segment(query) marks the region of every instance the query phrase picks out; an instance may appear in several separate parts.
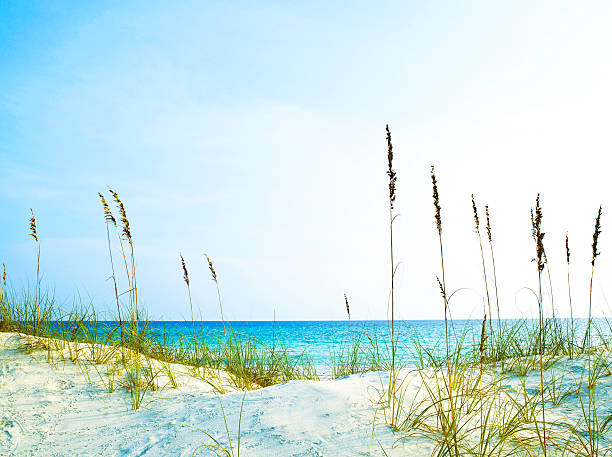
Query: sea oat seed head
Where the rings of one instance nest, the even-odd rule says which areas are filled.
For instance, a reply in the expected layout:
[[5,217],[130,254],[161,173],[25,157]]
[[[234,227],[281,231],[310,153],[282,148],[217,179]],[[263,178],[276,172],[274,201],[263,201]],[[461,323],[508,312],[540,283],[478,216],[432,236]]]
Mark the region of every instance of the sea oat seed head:
[[602,212],[602,206],[600,205],[596,219],[593,237],[592,252],[592,266],[594,266],[596,258],[600,253],[597,251],[598,239],[601,232],[601,227],[600,223]]
[[566,259],[569,266],[570,260],[570,253],[568,237],[568,233],[566,232],[565,242],[566,252]]
[[436,278],[436,279],[438,283],[441,294],[445,301],[446,303],[446,293],[443,285],[441,281],[437,275]]
[[391,139],[391,135],[390,130],[387,123],[386,128],[387,135],[386,136],[388,148],[388,169],[387,174],[389,178],[389,192],[390,206],[393,210],[393,206],[396,196],[396,182],[397,178],[396,173],[392,168],[393,164],[393,151]]
[[207,254],[206,253],[204,254],[208,262],[209,268],[211,272],[213,281],[217,282],[217,276],[213,265],[211,260]]
[[543,239],[545,235],[541,230],[542,219],[543,217],[542,210],[540,206],[540,195],[538,192],[537,196],[535,210],[531,209],[532,236],[536,245],[536,258],[534,259],[537,263],[539,271],[543,271],[545,262],[545,253],[543,243]]
[[109,191],[112,195],[116,203],[120,213],[122,226],[122,232],[124,236],[130,244],[132,242],[132,238],[131,234],[129,221],[126,214],[125,208],[117,193],[109,187]]
[[189,286],[189,278],[188,273],[184,259],[181,253],[180,255],[181,263],[183,271],[184,276],[184,280],[187,286]]
[[102,204],[105,218],[105,220],[107,223],[109,222],[116,226],[116,221],[104,197],[101,193],[98,193],[99,196]]
[[129,221],[127,218],[124,206],[122,202],[121,202],[119,206],[121,216],[122,228],[123,233],[126,238],[130,243],[132,239]]
[[33,237],[37,243],[39,241],[37,233],[37,228],[36,223],[35,216],[32,209],[31,210],[31,216],[29,225],[30,227],[30,231],[29,235]]
[[349,319],[350,321],[350,309],[348,300],[346,294],[344,294],[344,295],[346,310]]
[[435,210],[435,218],[436,226],[438,230],[439,234],[441,234],[441,209],[439,201],[439,195],[437,185],[437,181],[436,179],[434,166],[432,164],[431,169],[431,174],[433,189],[433,198]]
[[490,244],[492,241],[492,235],[490,222],[489,213],[489,209],[488,205],[485,205],[486,221],[487,234]]
[[471,195],[471,196],[473,212],[474,213],[475,229],[478,233],[479,231],[479,220],[477,208],[475,202],[474,194]]

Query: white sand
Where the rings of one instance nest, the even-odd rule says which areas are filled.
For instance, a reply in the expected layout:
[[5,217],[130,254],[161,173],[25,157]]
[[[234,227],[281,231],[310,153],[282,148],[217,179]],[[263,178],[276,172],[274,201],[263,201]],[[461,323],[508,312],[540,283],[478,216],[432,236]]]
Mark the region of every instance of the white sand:
[[[190,456],[200,445],[213,442],[205,432],[227,445],[224,417],[220,405],[222,401],[235,452],[240,408],[244,397],[241,427],[241,455],[245,457],[270,456],[384,456],[381,445],[389,456],[426,456],[431,454],[433,443],[422,438],[401,439],[385,425],[382,413],[377,407],[383,383],[389,382],[386,373],[369,373],[336,380],[318,381],[296,381],[247,392],[233,391],[219,396],[209,384],[177,369],[180,388],[169,387],[146,394],[143,409],[131,411],[129,394],[119,385],[114,393],[107,392],[93,366],[89,364],[90,384],[80,367],[70,361],[60,362],[56,367],[46,362],[46,352],[38,350],[29,355],[16,348],[21,338],[15,334],[0,333],[0,455],[31,456]],[[574,386],[582,371],[581,362],[564,359],[555,365],[555,377],[565,373],[562,388]],[[403,372],[406,404],[423,395],[421,375]],[[578,419],[580,407],[576,399],[569,399],[562,405],[547,413],[551,419]],[[612,376],[605,376],[600,383],[599,393],[604,415],[612,413]],[[519,392],[521,384],[517,376],[504,379],[504,390]],[[536,371],[525,378],[526,388],[537,389],[540,374]],[[374,441],[372,435],[375,414],[377,415]],[[204,449],[199,455],[215,455]]]
[[[227,443],[224,421],[219,402],[223,404],[235,450],[239,412],[244,392],[233,392],[218,396],[208,384],[186,375],[180,376],[181,388],[146,393],[144,407],[136,411],[130,410],[130,394],[120,387],[111,395],[105,390],[95,369],[90,369],[92,384],[88,383],[81,370],[70,361],[60,362],[57,368],[47,363],[45,350],[28,355],[14,347],[20,339],[16,334],[0,333],[0,455],[30,456],[78,456],[93,455],[124,456],[191,455],[199,445],[212,442],[206,435],[192,427],[199,427],[222,442]],[[248,392],[245,396],[241,427],[241,456],[347,456],[384,455],[376,442],[372,443],[372,425],[381,382],[380,374],[371,373],[333,381],[296,381]],[[391,450],[395,437],[384,424],[381,416],[381,425],[376,427],[376,433],[390,455],[407,455],[401,447]],[[214,455],[204,449],[199,455]]]

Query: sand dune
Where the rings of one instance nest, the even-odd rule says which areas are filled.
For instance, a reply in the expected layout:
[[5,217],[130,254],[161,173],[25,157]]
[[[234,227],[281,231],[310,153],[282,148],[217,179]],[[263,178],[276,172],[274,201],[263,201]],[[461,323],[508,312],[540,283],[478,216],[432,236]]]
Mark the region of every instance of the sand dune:
[[[344,379],[323,381],[296,381],[248,392],[233,392],[219,395],[207,384],[186,374],[180,375],[180,389],[167,388],[146,394],[144,407],[136,411],[130,410],[129,395],[120,387],[109,395],[94,368],[90,368],[91,384],[78,366],[69,361],[59,363],[57,368],[46,362],[46,353],[40,350],[29,355],[16,348],[20,338],[14,334],[0,334],[0,406],[1,416],[0,455],[73,456],[97,455],[122,456],[191,455],[200,445],[212,441],[199,428],[227,444],[224,417],[219,403],[223,405],[233,445],[236,451],[239,412],[244,399],[241,427],[241,456],[262,456],[383,455],[376,441],[372,443],[372,423],[381,382],[380,374],[355,375]],[[377,436],[389,450],[395,438],[383,424],[375,428]],[[199,455],[214,455],[203,449]],[[407,455],[394,452],[390,455]]]
[[[334,380],[312,381],[293,381],[247,392],[232,390],[224,380],[225,373],[218,373],[216,382],[224,386],[226,393],[220,394],[209,383],[190,375],[186,367],[175,365],[178,388],[160,384],[160,390],[148,392],[141,409],[135,411],[130,408],[130,397],[118,378],[116,391],[109,394],[93,364],[76,364],[68,360],[47,363],[46,350],[34,350],[30,355],[18,347],[28,340],[18,334],[0,333],[0,455],[29,456],[190,456],[199,450],[199,455],[216,455],[202,446],[217,440],[229,448],[226,424],[235,454],[238,448],[238,427],[240,423],[240,455],[248,457],[269,456],[428,456],[436,445],[428,436],[408,436],[393,432],[386,424],[379,404],[383,387],[388,381],[388,373],[372,372]],[[569,392],[558,405],[547,407],[547,422],[579,424],[582,412],[579,396],[571,391],[577,387],[584,372],[584,361],[563,357],[548,365],[544,382],[555,387],[557,393]],[[497,402],[496,420],[511,416],[516,410],[513,399],[520,403],[526,394],[538,400],[539,371],[532,370],[522,377],[512,374],[502,376],[492,370],[488,376],[499,384],[496,396],[485,401]],[[424,370],[400,373],[405,410],[428,399],[424,387],[445,371]],[[598,415],[601,421],[612,415],[612,374],[609,369],[611,359],[607,359],[598,382]],[[529,447],[534,444],[535,434],[526,426],[515,433],[514,438]],[[548,430],[550,442],[565,438],[562,426]],[[610,429],[599,438],[602,455],[610,448]],[[464,418],[466,426],[478,419],[479,413]],[[479,435],[465,436],[464,446]],[[432,425],[438,421],[434,415],[431,419]],[[557,455],[551,448],[548,455]]]

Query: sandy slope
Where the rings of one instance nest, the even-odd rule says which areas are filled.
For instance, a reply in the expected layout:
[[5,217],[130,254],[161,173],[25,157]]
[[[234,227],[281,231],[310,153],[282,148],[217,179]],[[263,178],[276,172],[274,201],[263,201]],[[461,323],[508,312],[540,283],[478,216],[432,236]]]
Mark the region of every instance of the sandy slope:
[[[241,456],[345,456],[384,455],[376,442],[372,443],[372,424],[381,381],[380,374],[357,375],[335,381],[293,382],[248,392],[233,392],[219,396],[205,383],[184,375],[180,378],[182,386],[178,390],[169,388],[147,394],[145,407],[137,411],[129,410],[129,395],[121,388],[110,394],[105,391],[94,369],[90,369],[92,384],[88,383],[81,370],[71,362],[60,363],[57,369],[46,362],[45,352],[39,351],[29,355],[15,348],[19,337],[9,334],[0,334],[0,455],[34,456],[67,456],[96,455],[123,456],[190,455],[202,443],[211,442],[204,433],[193,428],[198,427],[226,443],[225,425],[219,402],[223,402],[234,447],[240,408],[244,396],[242,424]],[[376,427],[377,436],[391,455],[407,455],[402,445],[391,451],[395,439],[384,424]],[[214,455],[205,450],[198,455]]]
[[[246,457],[271,456],[373,456],[431,456],[432,444],[428,439],[412,437],[401,440],[384,423],[381,411],[377,407],[382,385],[389,381],[386,373],[369,373],[336,380],[318,381],[295,381],[244,393],[239,391],[218,395],[209,384],[186,373],[184,367],[176,366],[180,388],[174,389],[169,387],[147,394],[144,407],[137,411],[130,410],[130,394],[120,387],[113,393],[108,394],[93,366],[89,364],[90,384],[82,368],[67,360],[54,366],[46,362],[46,352],[39,350],[29,355],[16,348],[23,338],[15,334],[0,334],[0,455],[31,456],[190,456],[200,445],[212,442],[205,432],[227,445],[223,405],[233,445],[236,452],[239,412],[243,405],[241,428],[241,456]],[[583,417],[579,399],[574,390],[583,377],[585,362],[566,358],[557,359],[545,373],[545,383],[561,392],[571,392],[560,405],[547,407],[547,421],[576,424]],[[504,391],[484,401],[499,401],[496,415],[508,418],[515,410],[513,397],[520,403],[526,394],[539,401],[539,372],[533,369],[520,378],[514,374],[494,378]],[[420,372],[402,373],[405,407],[424,397],[423,381],[432,386],[431,380],[442,374],[426,370]],[[598,415],[601,421],[612,415],[612,357],[606,357],[598,385]],[[608,431],[601,437],[602,455],[612,450],[612,432]],[[533,431],[522,430],[515,436],[531,447],[535,436]],[[550,431],[550,439],[565,439],[567,434],[562,426]],[[479,436],[471,436],[461,444],[470,447],[469,441]],[[215,455],[204,449],[199,455]]]

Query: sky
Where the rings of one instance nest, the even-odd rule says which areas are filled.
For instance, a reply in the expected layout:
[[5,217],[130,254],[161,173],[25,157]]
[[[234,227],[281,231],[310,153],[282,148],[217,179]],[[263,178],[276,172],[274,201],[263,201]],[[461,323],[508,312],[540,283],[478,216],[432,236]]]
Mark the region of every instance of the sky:
[[[19,290],[32,284],[36,275],[35,245],[27,234],[31,207],[37,215],[43,283],[61,305],[91,304],[111,317],[114,299],[104,217],[97,193],[111,187],[121,195],[132,227],[140,298],[151,319],[189,319],[189,305],[178,254],[183,255],[189,269],[195,311],[203,320],[219,320],[216,290],[203,255],[206,251],[215,265],[227,320],[321,320],[345,318],[343,293],[349,296],[352,319],[386,319],[389,314],[390,281],[388,184],[385,124],[390,124],[398,179],[394,231],[396,317],[404,319],[441,319],[444,310],[435,277],[441,275],[438,238],[434,223],[430,166],[436,166],[442,208],[445,273],[453,318],[482,318],[485,295],[480,249],[469,197],[474,194],[479,208],[490,206],[501,317],[534,317],[538,306],[531,291],[539,287],[529,215],[539,192],[556,315],[570,316],[564,237],[567,231],[572,252],[570,279],[574,317],[587,315],[593,226],[598,207],[603,204],[602,232],[594,279],[593,310],[596,315],[612,314],[606,295],[612,270],[608,208],[612,208],[612,188],[609,183],[612,143],[612,3],[559,1],[473,2],[157,2],[2,2],[0,3],[0,253],[12,288]],[[488,243],[483,243],[489,286],[493,282]],[[548,278],[544,279],[545,310],[552,312]]]

